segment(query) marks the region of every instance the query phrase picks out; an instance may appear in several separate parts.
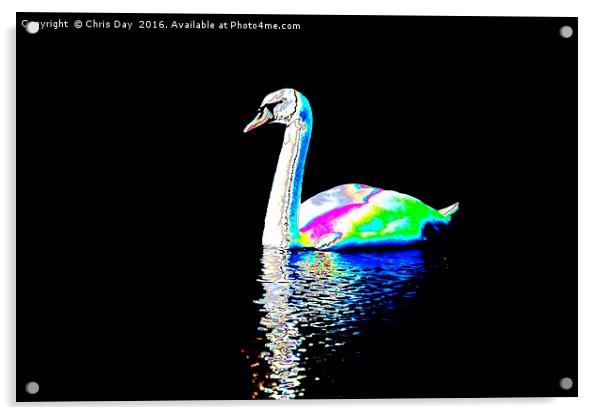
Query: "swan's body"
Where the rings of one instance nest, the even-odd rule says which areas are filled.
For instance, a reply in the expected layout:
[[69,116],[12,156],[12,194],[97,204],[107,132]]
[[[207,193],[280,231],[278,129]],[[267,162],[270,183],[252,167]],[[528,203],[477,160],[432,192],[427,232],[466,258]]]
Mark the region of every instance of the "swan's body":
[[245,133],[267,122],[283,123],[287,125],[267,209],[262,242],[264,246],[289,249],[302,248],[325,249],[331,250],[352,248],[408,245],[423,240],[425,227],[430,226],[436,229],[448,224],[452,215],[458,208],[458,203],[439,211],[432,208],[412,196],[360,184],[350,184],[342,185],[320,193],[301,204],[300,199],[304,165],[311,134],[313,121],[311,108],[307,99],[300,93],[292,89],[282,89],[266,96],[255,119],[245,129]]
[[397,246],[406,245],[423,239],[424,226],[431,225],[436,229],[441,225],[447,224],[451,217],[432,208],[413,197],[393,191],[381,189],[360,184],[347,184],[336,187],[312,197],[301,205],[299,221],[300,244],[305,247],[310,246],[320,249],[334,247],[339,249],[369,246]]

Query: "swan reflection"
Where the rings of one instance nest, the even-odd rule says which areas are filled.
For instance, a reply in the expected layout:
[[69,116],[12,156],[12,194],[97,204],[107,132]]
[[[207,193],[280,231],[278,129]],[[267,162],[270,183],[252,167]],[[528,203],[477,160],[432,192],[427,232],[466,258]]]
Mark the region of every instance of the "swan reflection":
[[342,362],[362,352],[354,342],[371,321],[398,320],[400,312],[415,294],[422,276],[433,268],[441,266],[442,260],[427,260],[421,251],[361,252],[292,251],[265,248],[262,259],[262,274],[258,280],[263,287],[263,296],[255,302],[260,306],[259,336],[253,352],[250,356],[253,373],[253,398],[284,399],[303,397],[308,387],[315,383],[333,381],[323,367]]

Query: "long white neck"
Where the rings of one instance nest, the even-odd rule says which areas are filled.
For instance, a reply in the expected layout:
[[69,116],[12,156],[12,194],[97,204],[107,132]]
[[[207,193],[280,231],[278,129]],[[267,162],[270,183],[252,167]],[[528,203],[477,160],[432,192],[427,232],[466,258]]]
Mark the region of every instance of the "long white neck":
[[298,240],[299,232],[298,220],[304,164],[311,134],[312,122],[311,111],[308,104],[301,116],[288,125],[285,132],[283,145],[280,154],[276,171],[274,177],[265,219],[265,223],[262,240],[264,246],[288,249],[294,247]]

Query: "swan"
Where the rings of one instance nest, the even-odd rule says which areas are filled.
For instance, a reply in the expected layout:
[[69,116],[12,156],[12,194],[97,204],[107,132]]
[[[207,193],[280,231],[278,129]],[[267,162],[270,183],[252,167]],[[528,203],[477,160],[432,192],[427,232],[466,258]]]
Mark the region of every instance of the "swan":
[[428,225],[437,230],[450,222],[452,214],[458,210],[459,202],[440,210],[436,210],[411,196],[362,184],[344,184],[322,192],[301,203],[300,201],[304,166],[312,130],[313,118],[309,100],[296,89],[286,88],[268,94],[263,100],[256,116],[243,130],[244,134],[264,124],[274,123],[287,125],[270,194],[264,225],[262,244],[266,247],[285,249],[301,249],[332,250],[405,246],[425,239],[424,230]]

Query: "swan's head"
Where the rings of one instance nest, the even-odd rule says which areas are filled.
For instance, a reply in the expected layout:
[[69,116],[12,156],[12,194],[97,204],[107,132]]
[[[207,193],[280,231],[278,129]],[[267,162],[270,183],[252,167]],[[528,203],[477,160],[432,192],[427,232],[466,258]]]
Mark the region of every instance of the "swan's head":
[[290,88],[286,88],[268,94],[263,100],[259,108],[256,117],[247,125],[243,131],[245,133],[267,123],[277,123],[289,125],[299,117],[305,102],[307,101],[300,92]]

